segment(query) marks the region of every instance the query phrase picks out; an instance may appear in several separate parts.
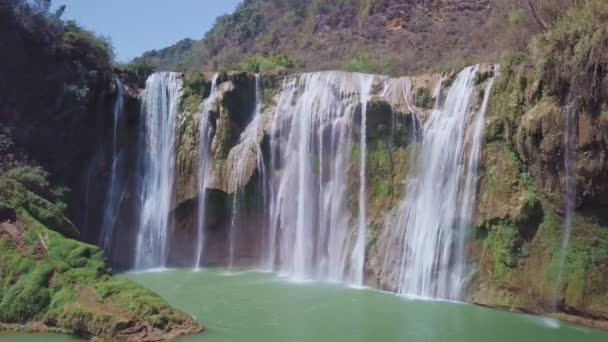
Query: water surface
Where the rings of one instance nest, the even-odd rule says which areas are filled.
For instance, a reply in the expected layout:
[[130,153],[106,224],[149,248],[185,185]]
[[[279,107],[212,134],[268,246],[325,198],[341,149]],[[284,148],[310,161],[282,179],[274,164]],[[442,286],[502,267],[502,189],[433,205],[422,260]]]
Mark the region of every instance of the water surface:
[[[290,283],[272,274],[249,272],[229,274],[222,270],[206,270],[198,273],[185,270],[171,270],[166,272],[132,273],[120,276],[135,281],[157,292],[173,305],[192,314],[206,326],[207,330],[204,334],[183,338],[179,342],[401,342],[607,342],[608,333],[602,332],[549,319],[494,310],[466,304],[410,299],[395,295],[371,290],[346,288],[337,284],[301,283]],[[49,335],[0,335],[0,341],[21,342],[73,342],[77,340],[67,336]]]
[[249,272],[228,274],[222,270],[207,270],[200,272],[174,270],[160,273],[132,273],[125,276],[157,292],[170,303],[187,312],[191,313],[208,328],[205,334],[184,338],[183,342],[379,342],[514,342],[562,342],[608,341],[608,333],[601,332],[544,318],[499,311],[466,304],[407,299],[396,295],[370,290],[346,288],[339,285],[312,283],[290,283],[272,274]]

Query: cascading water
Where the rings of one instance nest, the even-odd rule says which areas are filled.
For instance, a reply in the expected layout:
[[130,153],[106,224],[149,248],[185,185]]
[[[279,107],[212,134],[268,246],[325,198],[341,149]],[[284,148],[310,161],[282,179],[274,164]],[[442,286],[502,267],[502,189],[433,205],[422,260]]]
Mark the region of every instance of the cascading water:
[[563,140],[564,152],[563,160],[564,164],[565,196],[564,217],[562,239],[560,248],[560,252],[558,260],[558,270],[556,282],[557,290],[561,289],[563,278],[563,271],[565,266],[572,229],[572,223],[576,202],[576,184],[575,180],[576,174],[576,133],[577,117],[576,98],[571,91],[569,95],[569,101],[566,107],[564,123],[564,136]]
[[170,211],[174,195],[173,190],[175,159],[174,155],[176,122],[178,107],[182,84],[181,74],[171,72],[159,72],[151,75],[146,82],[146,88],[142,98],[143,131],[144,135],[142,144],[140,191],[142,205],[137,240],[135,264],[136,270],[162,267],[166,266],[169,242],[169,234],[171,227]]
[[426,297],[452,299],[459,299],[463,281],[464,263],[464,241],[466,230],[472,215],[484,117],[490,93],[491,81],[486,87],[482,104],[479,112],[472,111],[472,100],[475,87],[474,80],[478,67],[468,67],[459,73],[450,88],[443,104],[438,103],[422,129],[422,141],[419,147],[415,168],[406,185],[406,196],[399,207],[396,221],[390,222],[395,227],[388,227],[394,232],[392,237],[399,245],[397,256],[401,266],[396,290],[401,293]]
[[[230,269],[234,268],[235,264],[237,244],[239,239],[239,235],[240,215],[241,210],[240,205],[243,199],[247,179],[246,175],[251,168],[255,167],[259,174],[259,179],[264,183],[266,179],[265,170],[265,164],[260,145],[264,134],[263,129],[261,112],[262,110],[262,88],[260,74],[255,74],[255,106],[251,121],[245,130],[240,136],[239,143],[231,153],[230,159],[234,160],[231,170],[230,180],[232,183],[229,187],[234,190],[233,197],[231,220],[228,245],[228,265]],[[263,183],[261,189],[262,197],[262,207],[265,208],[265,197],[266,187]],[[248,165],[253,161],[255,161],[255,165]],[[255,156],[250,157],[251,153]]]
[[195,269],[201,268],[203,250],[205,239],[204,234],[206,215],[206,182],[208,174],[209,164],[209,160],[211,152],[211,145],[213,130],[211,123],[211,117],[212,111],[217,102],[218,92],[218,81],[219,75],[217,72],[212,79],[212,85],[209,97],[203,101],[200,112],[199,129],[199,141],[200,161],[198,179],[199,193],[197,224],[197,231],[195,252],[195,256],[193,264]]
[[[366,106],[374,76],[339,72],[321,72],[306,74],[286,80],[274,116],[271,129],[271,166],[270,231],[268,235],[266,265],[297,279],[314,278],[362,284],[365,247],[365,208],[359,212],[358,222],[349,215],[349,199],[357,194],[349,194],[349,160],[355,140],[353,136],[353,124],[358,109],[361,114],[361,131],[360,150],[365,148],[365,130]],[[365,179],[359,179],[359,202],[365,207]],[[360,177],[365,177],[365,152],[358,156],[362,159]]]
[[352,254],[351,267],[353,269],[351,282],[358,285],[363,285],[363,279],[365,260],[365,251],[367,228],[367,202],[366,185],[367,141],[366,133],[367,129],[367,104],[369,100],[372,86],[373,79],[370,75],[357,74],[360,89],[359,91],[361,111],[360,140],[360,144],[359,149],[360,153],[359,178],[359,196],[358,201],[359,207],[357,240]]
[[111,168],[108,192],[106,196],[106,202],[101,229],[101,234],[99,244],[107,253],[110,248],[116,219],[124,193],[123,184],[123,176],[119,171],[121,160],[120,150],[117,141],[119,133],[119,127],[123,124],[124,101],[124,88],[120,79],[115,76],[115,82],[117,94],[113,112],[113,133],[112,156],[112,164]]

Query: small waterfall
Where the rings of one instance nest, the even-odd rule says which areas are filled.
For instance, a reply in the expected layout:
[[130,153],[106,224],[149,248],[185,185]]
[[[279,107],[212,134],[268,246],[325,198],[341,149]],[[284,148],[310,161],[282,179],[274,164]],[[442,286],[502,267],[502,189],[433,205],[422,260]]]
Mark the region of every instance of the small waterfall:
[[266,266],[298,279],[315,278],[361,284],[363,276],[366,222],[365,207],[365,179],[359,179],[359,197],[360,207],[358,220],[349,215],[349,200],[358,195],[349,193],[349,184],[353,184],[348,172],[353,144],[353,124],[359,109],[361,116],[361,139],[359,143],[361,170],[359,177],[365,177],[365,136],[366,104],[371,91],[373,76],[338,72],[321,72],[305,74],[285,80],[273,119],[270,135],[272,173],[270,177],[270,230],[268,234]]
[[363,279],[365,260],[365,254],[367,227],[367,197],[366,190],[367,138],[366,134],[367,128],[367,104],[369,100],[372,86],[373,78],[368,75],[358,74],[360,89],[359,91],[361,110],[360,142],[359,189],[359,196],[358,201],[359,207],[357,240],[355,246],[351,263],[353,270],[351,282],[358,285],[363,285]]
[[218,83],[219,73],[216,73],[212,80],[212,85],[209,97],[203,101],[200,112],[199,129],[199,139],[200,161],[198,179],[198,188],[199,198],[198,205],[197,230],[195,256],[193,264],[195,269],[201,268],[203,250],[205,241],[204,233],[206,217],[206,182],[209,170],[209,160],[211,152],[211,146],[213,130],[211,119],[212,112],[217,103],[218,91]]
[[406,196],[398,208],[396,221],[390,222],[394,227],[387,227],[395,232],[391,238],[398,247],[397,259],[401,266],[399,271],[397,291],[401,293],[434,298],[459,299],[463,281],[464,263],[464,240],[467,227],[470,222],[473,209],[478,165],[485,113],[487,109],[492,82],[488,82],[480,110],[476,113],[471,110],[473,94],[475,89],[474,79],[478,66],[466,68],[458,74],[448,92],[443,104],[437,103],[428,120],[422,128],[422,141],[419,145],[415,168],[406,185]]
[[182,84],[181,75],[177,73],[167,72],[159,72],[151,75],[146,82],[146,88],[142,98],[142,108],[144,141],[142,145],[140,191],[142,205],[137,240],[135,264],[135,268],[139,270],[166,266],[171,225],[170,212],[174,196],[173,189],[175,162],[175,134],[177,113]]
[[255,74],[255,106],[251,121],[245,130],[240,136],[239,143],[230,154],[229,159],[233,161],[231,169],[232,173],[230,177],[231,184],[230,188],[234,190],[233,197],[231,220],[229,235],[228,265],[231,270],[235,266],[237,246],[239,239],[239,232],[241,208],[241,204],[244,199],[244,195],[248,172],[254,167],[258,172],[260,181],[262,182],[261,190],[262,198],[262,209],[265,207],[266,190],[265,183],[266,178],[265,169],[265,164],[260,145],[264,134],[262,122],[262,88],[260,74]]
[[558,292],[562,285],[563,275],[572,229],[572,223],[576,202],[576,151],[577,136],[576,132],[577,118],[576,97],[571,93],[569,96],[569,101],[566,107],[564,122],[564,136],[563,140],[564,152],[563,160],[564,164],[565,196],[564,217],[562,238],[559,255],[556,285]]
[[119,209],[124,195],[123,184],[124,175],[120,171],[119,167],[121,163],[121,159],[120,150],[118,145],[119,127],[124,123],[123,119],[124,105],[124,88],[120,79],[115,76],[115,84],[117,93],[113,113],[113,127],[112,160],[112,164],[110,172],[109,188],[106,197],[105,211],[103,216],[99,244],[106,252],[109,252],[113,236],[114,228]]

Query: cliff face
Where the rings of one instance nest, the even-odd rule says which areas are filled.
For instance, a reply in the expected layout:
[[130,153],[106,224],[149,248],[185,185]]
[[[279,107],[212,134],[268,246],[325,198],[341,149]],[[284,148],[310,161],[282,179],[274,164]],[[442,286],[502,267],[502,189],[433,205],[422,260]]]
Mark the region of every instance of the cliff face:
[[[607,217],[600,209],[606,202],[606,160],[605,79],[606,61],[602,52],[606,45],[600,37],[603,29],[592,25],[602,22],[605,11],[596,9],[583,14],[590,25],[584,33],[589,39],[580,39],[581,32],[569,29],[577,26],[566,21],[577,20],[578,16],[570,17],[555,30],[538,37],[531,54],[512,54],[503,59],[500,73],[496,78],[486,122],[473,226],[467,244],[468,271],[467,300],[475,303],[529,312],[550,314],[557,309],[556,316],[602,327],[608,318],[607,289],[608,242]],[[394,291],[399,265],[383,265],[387,248],[386,219],[404,195],[403,181],[409,176],[415,154],[412,124],[423,125],[428,117],[429,99],[441,78],[448,87],[453,74],[411,77],[414,108],[408,108],[407,101],[375,89],[368,105],[367,147],[368,221],[369,225],[366,270],[367,284]],[[211,263],[227,263],[226,247],[235,190],[255,193],[259,170],[249,166],[240,187],[233,184],[236,155],[245,160],[245,165],[256,165],[256,154],[247,152],[239,140],[253,112],[252,86],[254,76],[226,76],[220,83],[221,94],[214,110],[216,133],[213,142],[211,176],[207,189],[215,212],[208,217],[209,237],[206,248]],[[179,234],[183,234],[177,245],[186,247],[195,219],[197,182],[192,170],[198,170],[191,157],[197,149],[197,118],[184,121],[180,146],[181,162],[176,210]],[[574,155],[575,210],[569,247],[564,252],[561,248],[564,228],[566,171],[564,166],[566,125],[565,118],[575,112],[573,143]],[[259,238],[264,230],[260,206],[250,205],[245,211],[246,225],[238,228],[242,233],[238,247],[237,263],[246,266],[259,256]],[[255,142],[268,161],[268,126],[276,105],[276,87],[265,86],[265,99],[263,136],[256,136]],[[557,41],[570,39],[580,42],[577,52],[586,57],[581,60],[557,50]],[[345,172],[358,175],[358,161],[353,153],[353,159]],[[555,60],[578,60],[562,70]],[[229,96],[240,98],[243,105],[230,107]],[[479,80],[481,89],[488,75],[481,70]],[[351,201],[351,212],[357,212],[357,201]],[[419,122],[411,121],[414,110]],[[212,75],[203,75],[207,85]],[[195,109],[202,100],[203,93],[196,102]],[[348,184],[354,190],[359,184]],[[564,266],[559,265],[564,253]]]
[[[600,208],[605,206],[608,195],[605,182],[607,173],[605,125],[606,91],[605,57],[599,57],[606,49],[603,22],[608,14],[606,6],[596,3],[571,14],[558,23],[555,28],[536,38],[532,46],[534,53],[531,57],[516,55],[505,59],[503,74],[497,84],[487,129],[487,144],[482,175],[479,220],[482,235],[471,247],[479,262],[478,284],[473,290],[471,300],[482,303],[492,303],[500,306],[522,308],[535,312],[543,311],[555,304],[564,312],[585,318],[605,320],[607,316],[606,283],[608,261],[606,216]],[[567,183],[577,190],[570,195],[574,208],[570,243],[566,251],[561,250],[567,207]],[[567,167],[568,150],[572,151],[570,172]],[[562,253],[566,253],[563,271],[560,267]],[[562,44],[572,44],[573,49],[561,49]]]
[[[50,1],[31,2],[11,0],[0,3],[0,45],[4,51],[0,65],[0,209],[0,330],[37,331],[68,333],[87,338],[99,338],[119,341],[168,339],[201,331],[200,325],[189,316],[172,308],[158,296],[133,283],[115,279],[102,250],[77,240],[96,243],[112,160],[113,105],[117,96],[111,61],[110,45],[73,22],[62,22],[60,13],[50,13]],[[129,83],[126,87],[125,105],[127,126],[137,123],[139,106],[135,87]]]

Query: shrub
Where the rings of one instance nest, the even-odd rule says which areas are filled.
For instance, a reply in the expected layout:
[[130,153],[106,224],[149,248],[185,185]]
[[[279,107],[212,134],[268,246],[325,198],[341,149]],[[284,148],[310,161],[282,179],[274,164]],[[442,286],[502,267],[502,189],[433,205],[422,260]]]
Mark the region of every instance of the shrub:
[[47,190],[49,186],[48,177],[48,173],[39,166],[21,166],[14,168],[7,171],[4,176],[20,183],[24,186],[29,190],[33,192],[43,193]]
[[275,54],[267,57],[259,55],[248,58],[240,64],[240,70],[247,72],[269,74],[283,74],[295,68],[296,64],[294,60],[290,56],[283,54]]
[[64,23],[63,43],[76,48],[87,48],[89,49],[88,53],[96,56],[101,64],[107,64],[113,60],[115,56],[112,44],[110,39],[106,37],[98,36],[80,26],[77,22],[71,20]]
[[117,64],[113,66],[114,73],[123,74],[130,74],[131,78],[133,78],[129,80],[136,83],[141,88],[145,87],[145,82],[148,77],[151,73],[155,71],[156,65],[151,59],[145,56],[143,57],[134,59],[133,61],[127,64]]
[[508,274],[516,265],[517,258],[516,254],[517,240],[518,237],[516,228],[511,223],[506,222],[495,225],[492,225],[489,229],[485,244],[486,247],[489,251],[493,261],[493,275],[499,280],[504,280]]
[[420,108],[430,109],[433,108],[435,100],[428,89],[424,88],[418,88],[415,93],[414,100],[416,106]]
[[571,10],[549,30],[545,33],[535,38],[532,44],[533,61],[536,67],[537,78],[545,85],[544,93],[558,97],[564,102],[571,100],[573,96],[582,98],[590,109],[599,109],[607,94],[605,89],[602,89],[603,70],[608,69],[608,29],[605,24],[608,20],[608,2],[601,0],[587,1]]
[[387,75],[392,76],[396,76],[397,72],[392,66],[377,58],[373,57],[366,52],[359,52],[353,57],[347,66],[348,71],[366,73]]

